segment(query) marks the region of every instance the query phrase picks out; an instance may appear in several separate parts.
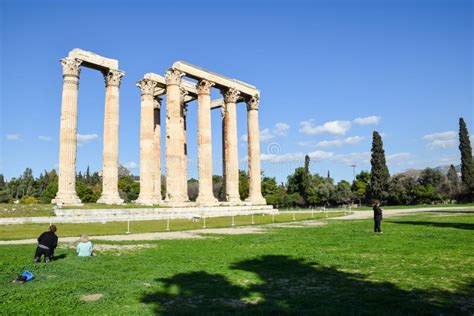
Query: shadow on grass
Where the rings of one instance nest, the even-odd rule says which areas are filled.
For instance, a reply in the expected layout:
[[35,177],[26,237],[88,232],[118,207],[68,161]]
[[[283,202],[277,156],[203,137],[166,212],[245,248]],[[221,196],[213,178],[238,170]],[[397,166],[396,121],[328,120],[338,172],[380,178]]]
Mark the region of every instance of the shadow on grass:
[[388,221],[389,223],[400,224],[412,225],[425,226],[435,227],[448,228],[453,228],[467,230],[474,230],[474,224],[468,223],[460,223],[440,222],[418,221]]
[[388,282],[376,283],[365,280],[365,275],[347,273],[331,268],[319,266],[318,264],[288,257],[269,255],[232,264],[231,269],[245,271],[254,273],[260,281],[239,281],[242,285],[233,284],[223,275],[199,271],[177,274],[169,278],[158,279],[163,289],[156,292],[143,294],[142,303],[152,304],[155,313],[167,315],[195,313],[202,314],[332,314],[437,314],[444,313],[467,314],[474,312],[474,303],[472,299],[474,283],[472,282],[465,288],[455,293],[436,290],[430,291],[405,291]]
[[474,210],[451,210],[453,211],[445,210],[433,210],[435,211],[430,211],[427,213],[436,213],[453,214],[474,214]]
[[63,259],[67,257],[67,254],[61,254],[59,255],[55,255],[53,259],[55,261]]

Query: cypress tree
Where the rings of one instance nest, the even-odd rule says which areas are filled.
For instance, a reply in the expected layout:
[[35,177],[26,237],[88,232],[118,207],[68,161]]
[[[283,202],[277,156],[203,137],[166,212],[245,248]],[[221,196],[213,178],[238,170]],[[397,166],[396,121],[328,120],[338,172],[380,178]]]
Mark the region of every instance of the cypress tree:
[[304,165],[305,171],[308,175],[309,171],[310,157],[307,155],[305,155],[305,160]]
[[458,182],[458,177],[457,172],[455,166],[451,164],[447,174],[447,179],[453,184],[457,184]]
[[371,167],[370,190],[370,198],[374,199],[383,200],[387,195],[388,184],[390,176],[389,171],[386,164],[385,153],[383,148],[383,144],[382,139],[380,135],[377,131],[374,131],[373,134],[371,161]]
[[474,186],[474,167],[472,157],[472,150],[469,136],[467,128],[463,118],[461,117],[459,120],[459,147],[461,154],[461,178],[463,183],[468,187]]

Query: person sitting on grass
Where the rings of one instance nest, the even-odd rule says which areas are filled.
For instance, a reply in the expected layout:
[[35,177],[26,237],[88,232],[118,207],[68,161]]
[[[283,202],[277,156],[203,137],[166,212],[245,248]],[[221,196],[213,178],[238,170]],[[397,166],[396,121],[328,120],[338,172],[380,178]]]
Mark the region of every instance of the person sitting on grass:
[[82,233],[79,244],[77,246],[76,251],[78,255],[82,257],[95,256],[95,254],[93,251],[93,245],[91,241],[89,241],[89,239],[88,235]]
[[38,238],[38,243],[35,254],[34,258],[34,262],[37,263],[41,261],[41,256],[44,256],[44,260],[46,263],[51,261],[54,256],[54,251],[57,246],[58,240],[58,236],[54,233],[57,231],[57,227],[54,225],[50,225],[47,232],[42,233]]

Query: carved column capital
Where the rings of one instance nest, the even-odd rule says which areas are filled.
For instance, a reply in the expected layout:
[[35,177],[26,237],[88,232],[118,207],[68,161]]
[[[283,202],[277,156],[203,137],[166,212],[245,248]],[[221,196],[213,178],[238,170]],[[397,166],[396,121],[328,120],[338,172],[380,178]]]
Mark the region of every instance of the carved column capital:
[[221,91],[222,94],[224,98],[225,103],[236,103],[239,99],[241,92],[233,88],[230,88],[226,91]]
[[104,73],[104,78],[106,86],[115,86],[120,87],[122,77],[124,76],[124,72],[123,71],[110,69],[109,71],[105,72]]
[[248,100],[247,103],[247,109],[248,111],[253,110],[257,110],[258,112],[259,106],[259,98],[258,96],[254,96]]
[[215,84],[207,80],[203,79],[204,80],[200,80],[197,85],[198,94],[210,94],[211,92],[211,87],[215,85]]
[[185,88],[181,87],[180,88],[180,100],[181,104],[184,104],[185,97],[189,94],[187,90]]
[[81,60],[67,57],[60,60],[63,70],[63,77],[74,77],[79,78],[80,74],[80,66],[82,62]]
[[140,88],[142,96],[143,95],[152,95],[154,94],[154,90],[157,84],[158,83],[154,81],[149,79],[143,79],[139,81],[138,81],[136,85]]
[[185,74],[177,70],[171,68],[167,70],[165,76],[166,84],[169,85],[180,85],[181,83],[181,79]]
[[155,96],[153,101],[154,107],[154,109],[159,110],[161,109],[161,106],[162,98],[161,98],[157,96]]

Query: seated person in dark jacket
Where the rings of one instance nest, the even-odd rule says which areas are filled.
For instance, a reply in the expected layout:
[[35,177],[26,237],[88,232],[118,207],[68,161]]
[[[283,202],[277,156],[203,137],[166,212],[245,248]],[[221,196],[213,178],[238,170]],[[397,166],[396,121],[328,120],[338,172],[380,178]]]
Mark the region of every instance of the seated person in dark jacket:
[[38,238],[38,244],[35,255],[34,260],[35,263],[40,262],[42,254],[43,255],[45,262],[49,262],[53,257],[55,248],[57,247],[58,239],[55,233],[57,229],[55,225],[51,225],[47,232],[42,233]]
[[380,208],[380,204],[377,200],[377,202],[375,202],[373,206],[374,218],[374,232],[377,233],[381,233],[381,222],[383,217],[382,213],[382,209]]

